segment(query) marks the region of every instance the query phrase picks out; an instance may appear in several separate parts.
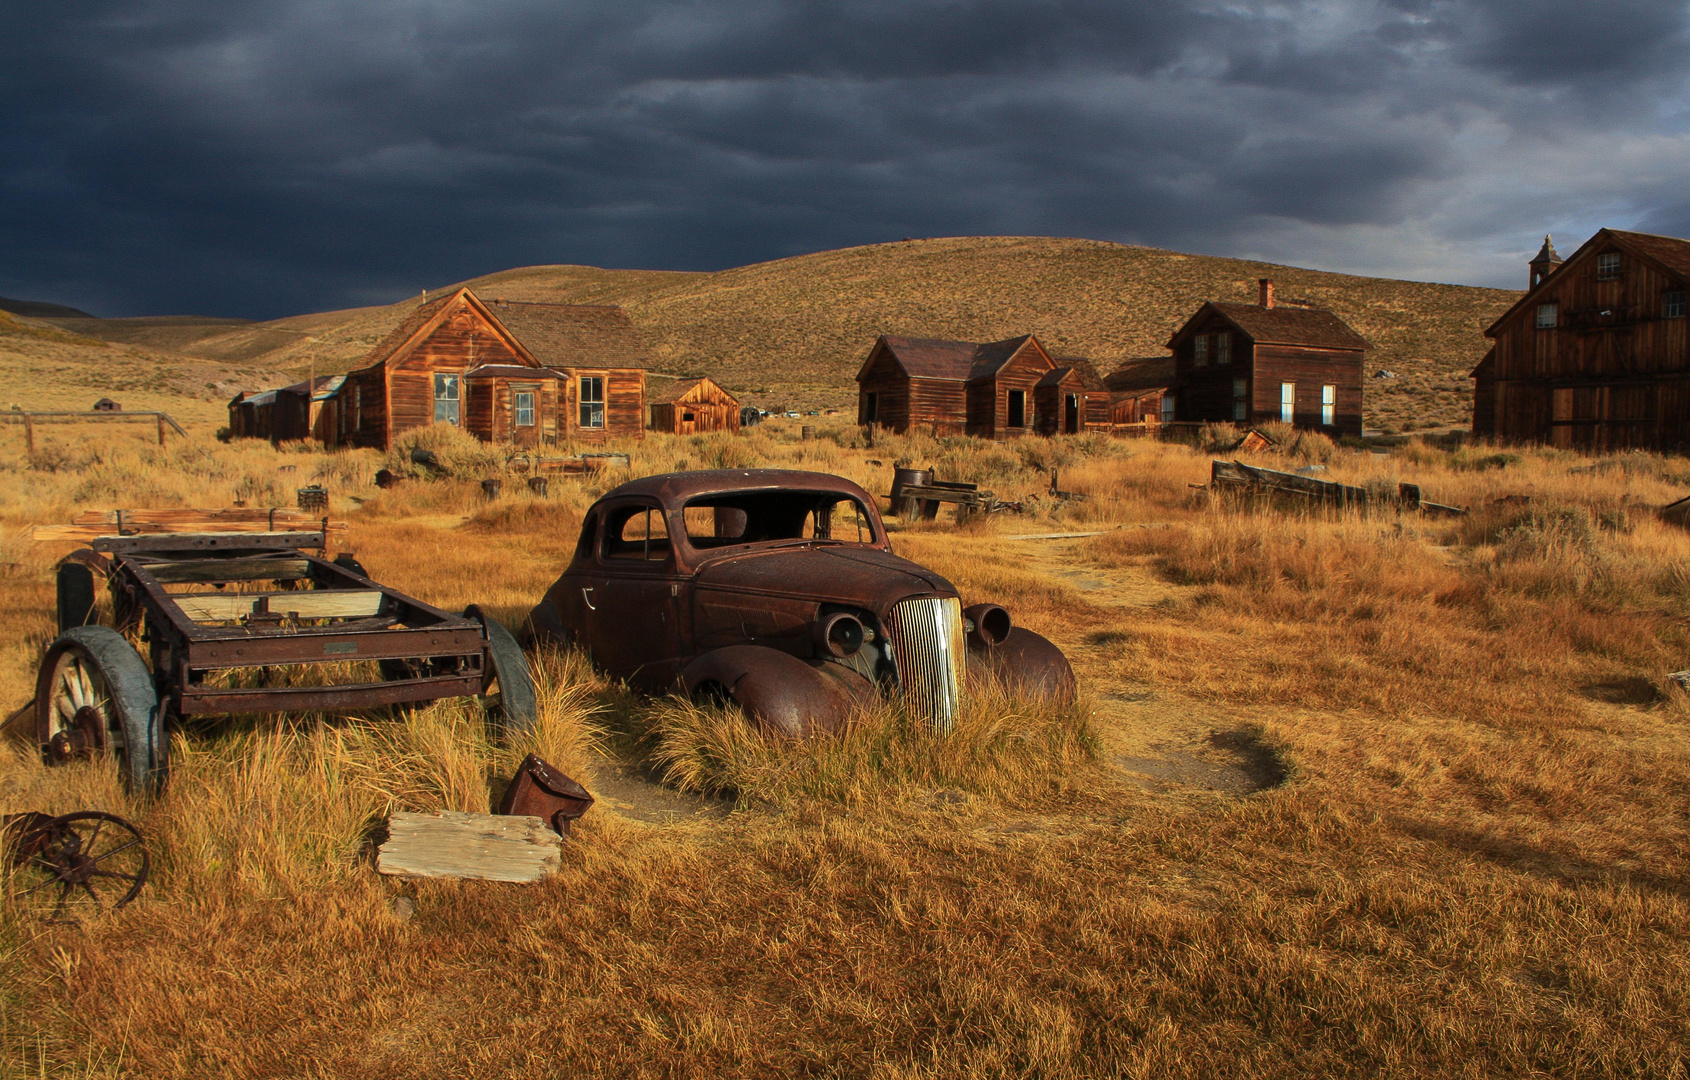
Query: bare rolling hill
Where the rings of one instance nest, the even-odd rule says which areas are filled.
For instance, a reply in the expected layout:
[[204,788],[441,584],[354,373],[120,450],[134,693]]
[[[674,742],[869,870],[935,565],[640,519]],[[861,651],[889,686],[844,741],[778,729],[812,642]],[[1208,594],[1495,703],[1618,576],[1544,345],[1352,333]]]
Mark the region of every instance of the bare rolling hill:
[[[1265,263],[1074,239],[986,237],[918,240],[828,251],[711,273],[611,270],[566,265],[517,268],[465,282],[490,299],[621,304],[649,337],[655,370],[672,374],[706,372],[755,401],[805,407],[848,404],[854,397],[853,374],[878,333],[993,340],[1031,331],[1059,354],[1090,356],[1106,369],[1121,358],[1160,354],[1169,335],[1205,300],[1253,301],[1258,278],[1272,277],[1282,299],[1304,299],[1337,312],[1373,343],[1367,369],[1395,371],[1396,378],[1368,380],[1368,425],[1406,430],[1467,423],[1471,389],[1467,373],[1488,347],[1481,329],[1517,299],[1517,292],[1336,274]],[[73,333],[295,378],[313,364],[318,371],[345,370],[358,362],[421,298],[413,297],[397,304],[304,315],[259,324],[228,320],[52,320]]]

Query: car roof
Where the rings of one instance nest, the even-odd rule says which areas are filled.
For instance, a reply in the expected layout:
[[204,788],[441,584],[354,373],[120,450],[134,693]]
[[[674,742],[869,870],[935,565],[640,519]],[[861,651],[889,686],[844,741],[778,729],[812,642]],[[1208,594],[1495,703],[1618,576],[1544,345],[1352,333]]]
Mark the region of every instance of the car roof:
[[851,480],[831,474],[796,470],[770,469],[717,469],[658,474],[639,478],[620,485],[605,494],[600,502],[630,496],[648,496],[669,507],[702,496],[754,491],[797,490],[835,492],[857,497],[872,506],[873,498]]

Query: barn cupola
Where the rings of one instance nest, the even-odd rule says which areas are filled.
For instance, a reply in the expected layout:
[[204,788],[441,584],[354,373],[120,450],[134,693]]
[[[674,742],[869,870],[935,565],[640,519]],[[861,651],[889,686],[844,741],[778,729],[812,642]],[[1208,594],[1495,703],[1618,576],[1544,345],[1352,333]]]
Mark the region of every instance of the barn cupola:
[[1529,288],[1535,288],[1561,265],[1563,261],[1553,247],[1550,237],[1547,233],[1539,253],[1530,262],[1530,281]]

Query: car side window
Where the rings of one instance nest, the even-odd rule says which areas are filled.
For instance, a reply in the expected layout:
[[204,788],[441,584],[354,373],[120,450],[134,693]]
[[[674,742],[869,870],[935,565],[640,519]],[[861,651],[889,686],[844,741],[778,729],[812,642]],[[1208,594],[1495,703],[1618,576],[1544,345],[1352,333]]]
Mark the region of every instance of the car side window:
[[587,516],[582,525],[575,554],[577,558],[584,559],[589,557],[597,540],[598,523],[598,515],[594,513]]
[[604,537],[604,557],[610,560],[660,562],[669,559],[670,547],[663,511],[659,507],[643,505],[631,505],[613,509],[608,517]]

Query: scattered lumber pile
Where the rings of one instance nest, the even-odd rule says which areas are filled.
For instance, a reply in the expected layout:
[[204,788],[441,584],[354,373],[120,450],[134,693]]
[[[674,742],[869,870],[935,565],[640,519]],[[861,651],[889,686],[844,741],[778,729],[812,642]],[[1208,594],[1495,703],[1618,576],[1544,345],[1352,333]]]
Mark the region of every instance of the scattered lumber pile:
[[1465,515],[1468,509],[1429,502],[1422,497],[1419,484],[1400,483],[1395,493],[1372,490],[1308,476],[1247,465],[1238,461],[1216,460],[1212,461],[1209,491],[1231,490],[1246,494],[1289,495],[1311,503],[1341,508],[1348,507],[1386,506],[1398,509],[1440,514]]
[[199,509],[178,508],[174,509],[89,511],[78,514],[69,525],[36,526],[30,535],[34,541],[76,540],[87,541],[105,537],[184,533],[234,534],[321,532],[327,535],[345,531],[346,522],[311,516],[298,510],[253,508]]

